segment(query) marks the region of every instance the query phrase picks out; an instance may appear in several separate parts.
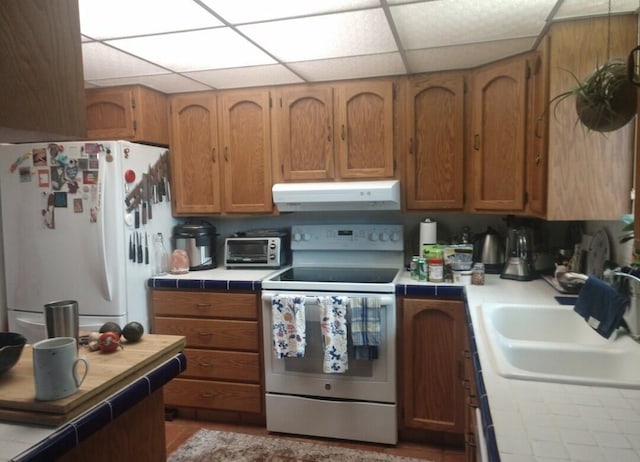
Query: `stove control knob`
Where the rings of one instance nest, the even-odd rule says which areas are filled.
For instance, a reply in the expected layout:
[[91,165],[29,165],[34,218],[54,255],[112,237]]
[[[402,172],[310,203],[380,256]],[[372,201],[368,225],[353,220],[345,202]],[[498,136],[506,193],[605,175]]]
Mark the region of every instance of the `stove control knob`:
[[389,236],[388,233],[384,232],[383,231],[380,235],[380,240],[383,241],[387,241],[389,240]]
[[377,241],[378,239],[378,234],[376,233],[372,233],[370,236],[370,240],[373,241]]
[[391,241],[399,241],[400,239],[400,233],[396,232],[393,232],[391,235]]
[[301,239],[301,234],[297,232],[293,233],[293,240],[296,241],[300,241]]
[[302,238],[305,241],[310,241],[311,239],[311,235],[308,233],[303,233]]

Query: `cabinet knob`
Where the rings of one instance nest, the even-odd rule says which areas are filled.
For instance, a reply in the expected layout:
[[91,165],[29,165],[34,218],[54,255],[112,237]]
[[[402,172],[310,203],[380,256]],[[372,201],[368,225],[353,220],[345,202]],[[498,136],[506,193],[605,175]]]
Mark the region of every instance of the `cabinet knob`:
[[331,126],[332,125],[328,124],[328,137],[327,135],[328,142],[331,142],[332,140],[332,133]]
[[196,308],[202,310],[206,309],[210,309],[211,308],[211,304],[209,303],[198,303],[197,305],[196,303]]
[[210,332],[202,331],[197,334],[201,337],[208,337],[212,336],[212,333]]
[[478,151],[479,149],[480,151],[480,136],[479,134],[475,134],[474,137],[474,149]]
[[343,123],[341,126],[341,139],[344,140],[346,139],[346,135],[345,126]]
[[201,362],[199,364],[200,367],[207,368],[211,368],[212,366],[212,364],[211,363]]
[[216,161],[216,151],[215,147],[212,147],[211,150],[211,154],[212,162],[215,163]]
[[409,141],[409,152],[410,154],[414,154],[414,140],[412,136]]
[[225,161],[229,162],[228,161],[228,150],[229,152],[228,146],[225,146],[224,151],[224,157]]

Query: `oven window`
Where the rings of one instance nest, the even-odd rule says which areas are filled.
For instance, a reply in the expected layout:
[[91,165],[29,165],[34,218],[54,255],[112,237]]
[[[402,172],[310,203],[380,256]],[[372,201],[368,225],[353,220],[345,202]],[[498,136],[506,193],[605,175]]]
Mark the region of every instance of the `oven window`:
[[228,259],[232,261],[243,262],[241,261],[262,262],[266,262],[268,253],[267,248],[268,240],[257,241],[254,240],[250,241],[236,241],[230,244],[228,250]]

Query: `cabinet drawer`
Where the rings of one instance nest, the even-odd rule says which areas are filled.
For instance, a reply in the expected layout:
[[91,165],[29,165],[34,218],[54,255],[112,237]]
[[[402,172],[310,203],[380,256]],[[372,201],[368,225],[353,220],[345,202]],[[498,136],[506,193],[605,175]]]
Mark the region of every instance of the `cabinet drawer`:
[[257,320],[257,296],[253,294],[223,293],[192,291],[174,291],[152,290],[153,313],[157,316],[164,316],[168,315],[247,319]]
[[153,319],[154,327],[154,333],[185,336],[187,347],[199,347],[254,351],[259,351],[258,321],[245,321],[202,319],[189,319],[169,317],[157,317]]
[[260,382],[260,359],[258,353],[238,352],[211,350],[203,350],[187,348],[184,351],[187,358],[187,367],[185,372],[180,376],[206,379],[233,380],[252,382]]
[[176,378],[170,381],[164,388],[164,396],[166,405],[233,411],[244,412],[260,413],[262,409],[262,394],[259,384],[241,384]]

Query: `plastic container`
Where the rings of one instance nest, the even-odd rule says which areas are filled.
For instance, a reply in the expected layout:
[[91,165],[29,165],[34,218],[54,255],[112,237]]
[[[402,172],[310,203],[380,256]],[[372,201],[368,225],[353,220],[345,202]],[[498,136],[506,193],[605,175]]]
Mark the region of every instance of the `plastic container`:
[[472,271],[470,270],[463,270],[461,271],[453,271],[453,282],[457,284],[468,285],[470,285],[472,280]]
[[475,263],[471,271],[472,272],[471,277],[471,283],[474,285],[484,285],[485,281],[485,271],[483,263]]

